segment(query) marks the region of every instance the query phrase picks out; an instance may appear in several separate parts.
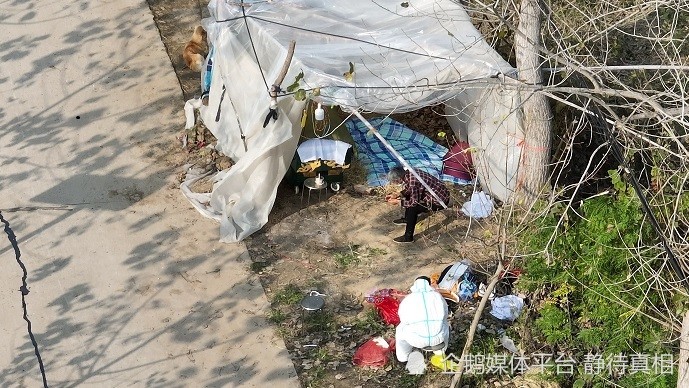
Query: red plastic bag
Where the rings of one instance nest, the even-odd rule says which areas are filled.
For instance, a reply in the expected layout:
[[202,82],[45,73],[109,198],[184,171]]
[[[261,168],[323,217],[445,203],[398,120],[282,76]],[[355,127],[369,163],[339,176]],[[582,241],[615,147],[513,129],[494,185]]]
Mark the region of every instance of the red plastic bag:
[[379,314],[383,321],[387,324],[396,326],[400,324],[400,319],[398,314],[399,304],[400,304],[399,300],[390,296],[386,296],[381,298],[377,301],[374,304]]
[[406,293],[393,289],[379,289],[367,296],[365,300],[374,305],[380,316],[386,324],[389,324],[397,326],[400,322],[398,312],[400,300],[406,295]]
[[359,366],[367,366],[376,368],[385,366],[388,360],[388,357],[391,351],[394,350],[394,343],[390,344],[381,337],[377,337],[368,340],[357,349],[353,356],[353,364]]

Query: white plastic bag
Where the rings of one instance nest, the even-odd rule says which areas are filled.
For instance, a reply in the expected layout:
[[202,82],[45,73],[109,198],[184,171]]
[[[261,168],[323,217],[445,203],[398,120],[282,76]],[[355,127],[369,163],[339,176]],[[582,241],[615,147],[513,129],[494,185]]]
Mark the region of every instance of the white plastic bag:
[[504,334],[500,337],[500,344],[506,349],[515,354],[520,355],[520,353],[514,342],[511,338]]
[[518,318],[524,305],[523,299],[515,295],[509,295],[497,298],[495,298],[491,301],[492,311],[489,313],[498,319],[513,321]]
[[466,215],[472,218],[483,218],[487,217],[492,213],[493,209],[493,202],[491,198],[482,191],[472,193],[471,200],[465,203],[462,207],[462,212]]
[[406,368],[409,374],[414,375],[423,375],[426,368],[424,356],[418,351],[414,351],[409,355],[407,363]]

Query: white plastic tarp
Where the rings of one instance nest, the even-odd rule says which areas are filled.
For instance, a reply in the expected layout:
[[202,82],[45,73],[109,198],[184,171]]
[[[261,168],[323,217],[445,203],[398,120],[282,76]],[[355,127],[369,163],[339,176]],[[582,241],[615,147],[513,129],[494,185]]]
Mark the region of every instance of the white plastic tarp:
[[[217,174],[212,192],[206,196],[188,196],[202,213],[221,222],[221,240],[228,242],[240,241],[263,226],[274,203],[277,187],[294,155],[300,130],[299,123],[304,104],[287,95],[278,97],[278,120],[262,126],[269,107],[269,89],[282,67],[290,40],[296,41],[296,49],[283,88],[292,83],[301,71],[305,75],[300,86],[308,93],[319,87],[320,95],[311,97],[321,102],[382,113],[411,111],[427,105],[442,103],[454,97],[465,83],[515,71],[482,38],[461,6],[450,0],[415,0],[404,2],[397,0],[307,0],[241,1],[210,0],[209,7],[212,17],[203,21],[215,52],[209,104],[200,108],[200,117],[218,140],[217,148],[237,162],[230,170]],[[350,81],[343,74],[350,70],[350,62],[355,69]],[[241,136],[242,132],[246,137],[247,153]]]
[[[473,163],[483,189],[488,192],[495,198],[505,201],[510,197],[517,183],[517,174],[520,161],[523,136],[519,106],[520,97],[516,88],[506,88],[501,85],[488,85],[481,88],[464,88],[456,96],[445,103],[445,113],[454,132],[461,138],[466,138],[471,148]],[[514,82],[507,78],[505,82]]]

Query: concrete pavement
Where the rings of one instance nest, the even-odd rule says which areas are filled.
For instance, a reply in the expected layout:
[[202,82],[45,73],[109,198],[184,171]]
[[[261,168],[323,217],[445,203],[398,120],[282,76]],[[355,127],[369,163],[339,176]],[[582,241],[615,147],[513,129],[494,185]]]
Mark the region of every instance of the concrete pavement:
[[[296,374],[283,343],[263,318],[268,303],[258,280],[248,270],[250,260],[243,244],[231,245],[218,243],[218,226],[197,214],[180,194],[176,177],[179,164],[174,136],[184,126],[181,91],[144,0],[54,0],[49,2],[0,0],[0,151],[0,212],[5,223],[0,224],[0,350],[0,387],[43,387],[39,358],[43,361],[46,382],[52,387],[98,386],[203,387],[298,386]],[[26,268],[28,292],[24,297],[37,352],[29,335],[22,307],[22,264]],[[16,247],[7,236],[16,235]]]

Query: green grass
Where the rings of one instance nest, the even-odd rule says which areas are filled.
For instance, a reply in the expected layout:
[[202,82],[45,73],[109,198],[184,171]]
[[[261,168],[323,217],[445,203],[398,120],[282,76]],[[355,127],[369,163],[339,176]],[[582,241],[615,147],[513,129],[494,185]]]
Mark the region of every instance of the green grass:
[[338,265],[339,266],[346,269],[350,266],[357,264],[361,261],[360,253],[358,251],[359,245],[348,244],[347,250],[341,252],[337,252],[333,254],[333,258]]
[[314,367],[304,372],[308,377],[309,383],[308,381],[307,387],[314,388],[321,387],[324,379],[326,375],[326,370],[323,365],[314,366]]
[[268,321],[275,324],[279,324],[283,322],[287,319],[288,315],[280,310],[276,309],[271,309],[271,310],[268,316]]
[[281,290],[275,293],[272,300],[273,304],[278,305],[291,305],[296,304],[300,302],[304,296],[304,294],[295,284],[289,284]]
[[374,309],[369,309],[364,313],[363,317],[355,321],[352,325],[355,330],[360,331],[365,331],[375,333],[381,333],[385,331],[386,327],[383,323],[376,310]]
[[339,266],[343,268],[347,268],[360,262],[359,256],[354,252],[346,252],[342,253],[334,253],[333,257],[335,261]]
[[388,252],[384,249],[372,247],[368,247],[367,250],[368,256],[370,257],[374,257],[386,255]]
[[359,245],[349,244],[346,250],[334,253],[333,258],[338,266],[345,269],[352,266],[360,263],[363,258],[369,258],[383,256],[389,253],[384,249],[372,247],[360,247]]
[[[501,353],[508,353],[508,351],[501,346],[499,342],[499,334],[493,334],[482,331],[484,332],[477,333],[472,344],[471,353],[476,354],[485,355]],[[459,354],[461,354],[461,349],[459,349]]]
[[327,348],[321,347],[316,350],[315,353],[312,358],[326,363],[332,360],[332,357],[329,352]]
[[287,314],[281,311],[276,309],[272,309],[268,315],[268,321],[272,323],[279,324],[283,322],[287,319]]
[[304,316],[304,321],[303,323],[307,332],[324,332],[328,331],[333,328],[335,320],[331,312],[320,310],[322,311],[307,312]]
[[397,382],[397,388],[414,388],[418,387],[421,382],[423,375],[413,375],[402,372]]

